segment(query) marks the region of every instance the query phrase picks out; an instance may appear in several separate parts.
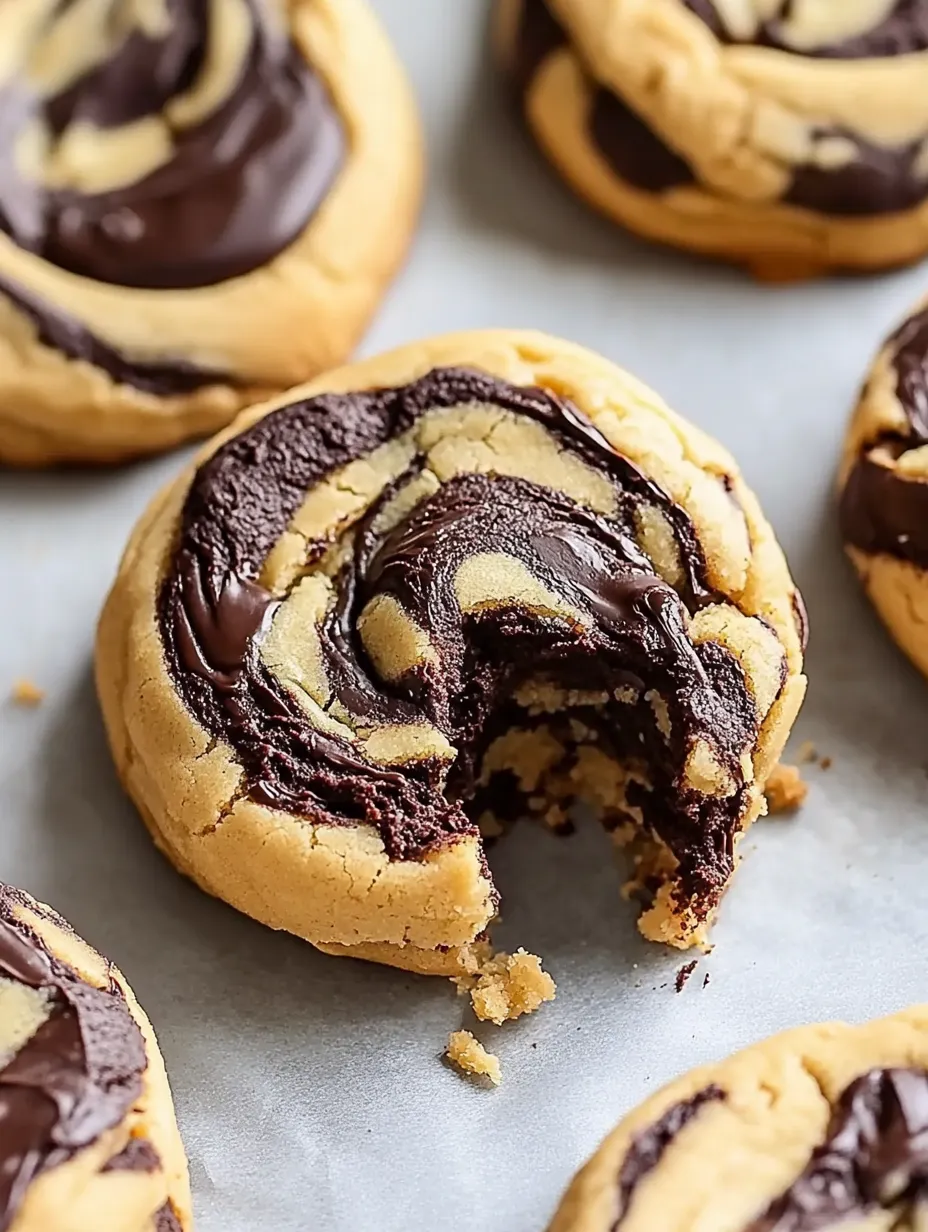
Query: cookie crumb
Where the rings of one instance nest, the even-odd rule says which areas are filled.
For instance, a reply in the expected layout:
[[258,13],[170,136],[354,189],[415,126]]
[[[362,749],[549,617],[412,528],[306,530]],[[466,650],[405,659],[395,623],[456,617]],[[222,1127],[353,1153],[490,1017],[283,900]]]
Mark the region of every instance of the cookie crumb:
[[808,785],[803,781],[798,767],[780,763],[771,771],[764,788],[770,814],[777,814],[797,810],[805,800],[808,793]]
[[675,992],[681,993],[687,982],[697,966],[698,960],[692,960],[682,966],[676,974],[675,983]]
[[469,1031],[460,1030],[450,1034],[446,1054],[448,1060],[463,1072],[477,1076],[486,1076],[494,1086],[501,1084],[501,1069],[498,1057],[486,1051],[482,1045]]
[[520,948],[514,954],[498,953],[483,963],[477,975],[458,982],[469,990],[473,1009],[478,1019],[492,1022],[497,1025],[535,1011],[544,1003],[554,999],[557,987],[550,975],[543,971],[540,959]]
[[37,706],[44,700],[45,691],[28,678],[19,678],[13,684],[10,696],[14,704],[25,706]]
[[819,764],[821,769],[827,771],[833,764],[833,760],[830,756],[825,756],[820,759]]
[[801,764],[809,764],[815,762],[817,757],[817,751],[815,745],[810,741],[804,741],[800,746],[798,753],[798,759]]
[[704,988],[706,988],[710,982],[710,973],[707,971],[705,974],[702,986]]

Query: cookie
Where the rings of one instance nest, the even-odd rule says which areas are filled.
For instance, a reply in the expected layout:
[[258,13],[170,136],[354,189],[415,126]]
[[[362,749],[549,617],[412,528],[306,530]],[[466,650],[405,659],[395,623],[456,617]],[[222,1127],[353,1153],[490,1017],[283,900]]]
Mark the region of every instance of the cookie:
[[58,915],[20,890],[0,884],[0,1228],[7,1232],[181,1232],[192,1227],[186,1159],[177,1129],[167,1076],[152,1028],[121,973],[74,933]]
[[869,373],[848,430],[841,470],[840,520],[845,546],[869,597],[895,640],[924,674],[928,675],[928,418],[928,305],[917,308],[884,344]]
[[674,1082],[626,1116],[573,1181],[548,1232],[692,1232],[822,1232],[826,1229],[878,1232],[922,1228],[928,1171],[928,1006],[860,1026],[833,1023],[797,1029],[768,1039],[719,1063],[700,1068]]
[[133,534],[99,625],[96,662],[99,694],[119,775],[164,853],[204,888],[272,927],[289,930],[328,952],[378,960],[425,973],[459,976],[485,967],[484,933],[497,914],[498,896],[481,844],[480,821],[559,814],[578,797],[592,804],[627,855],[646,904],[640,926],[647,937],[685,948],[702,941],[735,867],[737,840],[763,808],[763,783],[779,755],[804,693],[799,602],[779,547],[730,456],[619,368],[580,347],[530,332],[486,331],[432,338],[341,370],[246,413],[152,504]]
[[498,40],[533,134],[565,179],[595,207],[644,237],[745,264],[761,277],[788,278],[815,275],[829,268],[875,269],[913,262],[928,250],[928,12],[919,0],[837,0],[792,4],[785,0],[498,0]]
[[347,359],[409,244],[419,200],[423,160],[417,115],[403,72],[366,0],[91,0],[21,0],[0,10],[0,118],[5,136],[0,171],[0,461],[26,466],[68,461],[112,462],[166,448],[224,425],[242,408]]

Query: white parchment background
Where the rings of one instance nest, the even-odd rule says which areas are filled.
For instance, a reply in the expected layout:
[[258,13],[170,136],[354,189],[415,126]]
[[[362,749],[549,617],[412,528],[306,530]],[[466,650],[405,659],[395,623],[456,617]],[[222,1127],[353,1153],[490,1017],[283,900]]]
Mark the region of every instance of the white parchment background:
[[506,912],[496,938],[543,954],[561,989],[555,1005],[492,1036],[506,1074],[499,1092],[477,1091],[439,1064],[439,1053],[463,1012],[449,985],[322,956],[293,939],[264,930],[184,883],[157,855],[113,779],[93,694],[90,661],[93,623],[129,527],[152,492],[178,468],[177,456],[113,473],[0,474],[0,696],[22,674],[48,688],[47,702],[36,711],[0,706],[0,875],[47,899],[124,969],[156,1025],[175,1089],[202,1232],[405,1232],[411,1225],[435,1232],[540,1232],[569,1176],[623,1111],[677,1072],[791,1024],[833,1016],[861,1018],[928,996],[925,943],[928,920],[928,689],[893,649],[862,600],[839,552],[831,499],[833,469],[846,414],[876,341],[928,283],[925,271],[780,289],[623,238],[568,195],[524,139],[486,62],[483,0],[378,0],[422,102],[431,159],[428,201],[413,256],[366,341],[367,353],[434,331],[475,326],[534,326],[576,339],[626,365],[734,451],[779,532],[811,610],[810,696],[797,733],[834,759],[830,771],[812,770],[810,802],[798,819],[760,825],[715,933],[717,947],[678,997],[671,984],[682,959],[639,942],[603,835],[591,829],[566,842],[525,827],[492,853]]

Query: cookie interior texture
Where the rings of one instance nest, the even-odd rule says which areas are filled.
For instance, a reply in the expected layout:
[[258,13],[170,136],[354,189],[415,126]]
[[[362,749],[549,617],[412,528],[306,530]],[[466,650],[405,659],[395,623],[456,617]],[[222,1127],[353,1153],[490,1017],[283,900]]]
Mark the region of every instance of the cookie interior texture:
[[[920,60],[928,51],[928,14],[920,2],[791,5],[784,0],[754,0],[733,4],[717,0],[655,0],[653,6],[606,6],[591,0],[500,0],[503,49],[534,130],[560,167],[594,203],[640,230],[650,231],[641,194],[661,199],[668,208],[652,218],[654,236],[702,248],[768,258],[793,252],[827,263],[866,264],[918,255],[921,250],[914,217],[928,199],[928,117],[920,105],[911,105]],[[908,244],[881,233],[855,255],[852,241],[867,239],[857,224],[898,215]],[[878,113],[864,109],[860,100],[877,94],[886,104]]]
[[733,1232],[809,1232],[850,1227],[882,1232],[920,1227],[928,1181],[928,1159],[924,1143],[928,1120],[928,1019],[923,1008],[858,1028],[835,1024],[788,1032],[679,1080],[627,1117],[573,1182],[549,1232],[640,1232],[658,1226],[672,1232],[697,1226]]
[[56,914],[13,887],[0,886],[0,1228],[5,1232],[54,1232],[59,1228],[104,1232],[109,1227],[147,1232],[169,1232],[188,1226],[189,1204],[183,1160],[160,1058],[153,1060],[151,1030],[115,969],[80,940]]
[[[193,477],[158,593],[157,619],[169,675],[187,711],[240,766],[239,788],[218,817],[199,819],[198,836],[215,839],[244,802],[308,821],[316,833],[343,827],[372,837],[391,862],[427,870],[441,852],[479,848],[479,822],[536,814],[558,823],[575,799],[588,801],[632,859],[636,884],[647,900],[642,929],[653,938],[684,946],[701,939],[733,871],[737,839],[762,806],[754,760],[761,736],[798,685],[783,644],[767,620],[743,613],[710,583],[705,547],[685,511],[610,442],[573,403],[548,390],[515,385],[471,368],[436,368],[408,385],[318,396],[273,410],[219,446]],[[498,906],[488,868],[481,862],[452,919],[431,933],[436,954],[478,942]],[[730,474],[702,478],[720,522],[712,534],[750,551],[744,514]],[[177,850],[149,806],[145,816],[176,863],[202,877],[189,853]],[[359,953],[377,937],[350,937],[343,944]],[[339,937],[305,934],[327,948]]]

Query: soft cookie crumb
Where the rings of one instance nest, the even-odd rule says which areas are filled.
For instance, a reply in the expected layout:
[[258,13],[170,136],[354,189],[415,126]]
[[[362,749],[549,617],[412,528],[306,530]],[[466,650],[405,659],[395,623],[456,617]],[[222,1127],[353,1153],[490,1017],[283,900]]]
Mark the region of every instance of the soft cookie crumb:
[[550,975],[542,970],[540,958],[520,949],[513,954],[499,953],[484,963],[475,977],[468,977],[464,986],[469,989],[473,1008],[478,1020],[491,1021],[497,1025],[535,1011],[545,1002],[554,1000],[557,987]]
[[798,759],[801,764],[809,764],[815,762],[817,758],[817,751],[815,745],[810,741],[804,741],[800,746],[798,754]]
[[13,702],[18,705],[29,706],[37,706],[44,700],[45,691],[30,680],[25,678],[20,678],[13,683],[10,696]]
[[808,793],[808,786],[803,780],[797,767],[780,763],[775,767],[768,778],[764,789],[770,814],[777,814],[795,810],[804,802]]
[[498,1057],[486,1051],[482,1044],[468,1031],[460,1030],[450,1034],[446,1054],[450,1062],[466,1073],[487,1077],[493,1085],[499,1085],[501,1080],[501,1069]]

